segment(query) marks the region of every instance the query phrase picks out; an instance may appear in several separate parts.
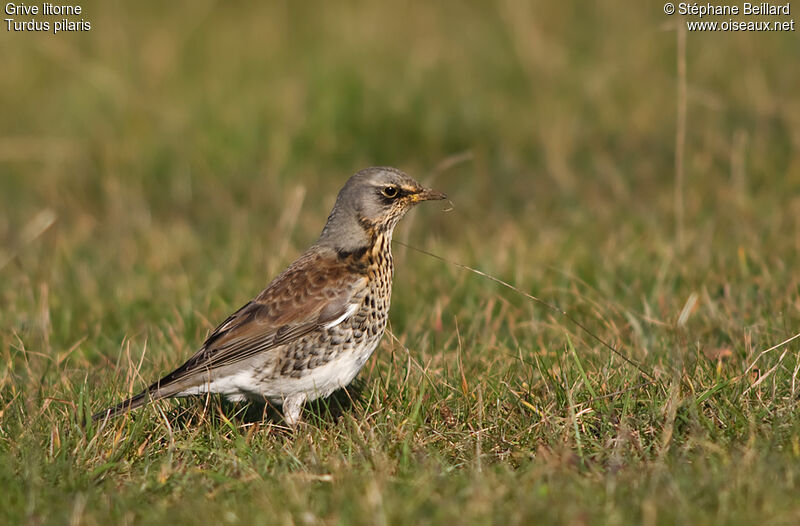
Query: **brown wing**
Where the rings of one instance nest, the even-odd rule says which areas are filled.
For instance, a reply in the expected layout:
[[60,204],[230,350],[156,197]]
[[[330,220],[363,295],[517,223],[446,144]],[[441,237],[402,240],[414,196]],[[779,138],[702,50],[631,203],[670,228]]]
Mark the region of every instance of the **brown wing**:
[[297,339],[345,314],[349,306],[366,287],[367,277],[356,273],[338,258],[335,252],[318,249],[309,251],[296,261],[273,281],[263,292],[224,321],[207,339],[202,348],[180,367],[148,388],[151,393],[159,396],[171,396],[165,389],[199,373],[206,377],[211,370],[237,363],[259,353],[265,352]]

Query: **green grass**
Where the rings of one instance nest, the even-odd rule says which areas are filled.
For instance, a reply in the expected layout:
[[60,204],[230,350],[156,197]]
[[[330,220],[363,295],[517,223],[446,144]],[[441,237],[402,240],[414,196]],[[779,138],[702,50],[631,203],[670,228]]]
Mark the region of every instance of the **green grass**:
[[[678,84],[675,21],[654,4],[563,2],[537,5],[511,0],[493,5],[457,2],[408,6],[354,2],[293,6],[240,2],[87,2],[82,6],[94,29],[86,34],[0,34],[0,470],[0,523],[62,524],[155,523],[293,524],[489,523],[796,523],[800,520],[800,339],[759,354],[800,332],[800,49],[796,33],[690,33],[687,38],[687,114],[682,244],[677,243],[674,168]],[[400,224],[395,238],[455,261],[479,268],[559,307],[653,375],[653,382],[564,317],[491,281],[398,245],[390,330],[350,391],[306,408],[303,430],[291,435],[273,413],[211,399],[159,403],[103,426],[80,426],[81,415],[105,407],[180,364],[224,317],[251,297],[317,237],[339,187],[354,170],[377,164],[396,165],[450,195],[455,209],[421,205]]]

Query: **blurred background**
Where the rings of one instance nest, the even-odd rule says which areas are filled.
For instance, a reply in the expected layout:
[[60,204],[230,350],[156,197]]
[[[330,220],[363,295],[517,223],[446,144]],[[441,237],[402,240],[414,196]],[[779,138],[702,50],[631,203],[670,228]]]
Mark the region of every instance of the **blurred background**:
[[[81,1],[91,31],[61,34],[0,31],[0,488],[0,522],[93,524],[221,522],[307,524],[499,523],[644,524],[762,523],[797,524],[800,430],[798,339],[761,356],[759,352],[796,336],[800,322],[800,47],[798,32],[683,32],[661,3],[620,1],[266,2],[176,1]],[[393,165],[449,195],[453,204],[427,203],[411,212],[395,231],[395,239],[490,273],[559,306],[658,379],[655,384],[564,317],[458,267],[395,244],[396,275],[388,335],[358,377],[362,395],[338,418],[322,402],[305,412],[310,425],[295,436],[200,401],[157,404],[99,430],[80,426],[77,416],[108,405],[183,362],[215,327],[316,240],[339,189],[351,174],[370,165]]]
[[[367,2],[84,2],[81,17],[91,22],[91,31],[57,34],[0,32],[0,316],[6,348],[22,341],[63,351],[85,336],[81,352],[93,362],[102,354],[114,360],[123,338],[185,323],[186,339],[174,338],[182,354],[192,349],[210,326],[257,291],[317,237],[339,188],[350,174],[369,165],[393,165],[449,194],[455,208],[419,207],[398,230],[399,239],[496,274],[531,292],[569,304],[578,300],[567,289],[583,282],[608,309],[615,301],[660,320],[673,320],[694,290],[729,299],[738,310],[728,334],[710,326],[703,334],[729,344],[751,313],[752,295],[731,296],[725,287],[796,287],[800,220],[800,48],[797,33],[688,33],[686,41],[686,131],[681,234],[677,233],[675,155],[679,83],[676,23],[657,3],[500,1],[496,2],[383,3]],[[422,295],[396,294],[393,324],[413,327],[423,298],[429,298],[448,319],[486,305],[491,284],[398,246],[398,286]],[[783,292],[766,309],[786,309]]]

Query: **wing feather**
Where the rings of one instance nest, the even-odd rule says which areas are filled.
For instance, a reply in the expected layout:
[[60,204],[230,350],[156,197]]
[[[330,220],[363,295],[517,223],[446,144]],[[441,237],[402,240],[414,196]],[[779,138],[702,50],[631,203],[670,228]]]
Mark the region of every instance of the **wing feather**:
[[332,252],[309,251],[281,274],[260,294],[229,317],[207,338],[202,348],[180,367],[147,388],[155,396],[168,396],[183,389],[185,385],[201,378],[207,379],[212,371],[247,359],[259,353],[267,352],[298,339],[355,310],[351,306],[362,299],[368,282],[365,275],[355,273]]

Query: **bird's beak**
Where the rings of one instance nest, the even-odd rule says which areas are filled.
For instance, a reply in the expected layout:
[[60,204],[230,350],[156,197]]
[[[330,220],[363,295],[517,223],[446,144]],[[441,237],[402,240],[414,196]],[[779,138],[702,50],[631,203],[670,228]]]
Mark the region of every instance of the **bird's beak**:
[[443,200],[447,198],[446,194],[432,189],[423,189],[421,191],[411,195],[411,200],[415,203],[423,201],[432,200]]

